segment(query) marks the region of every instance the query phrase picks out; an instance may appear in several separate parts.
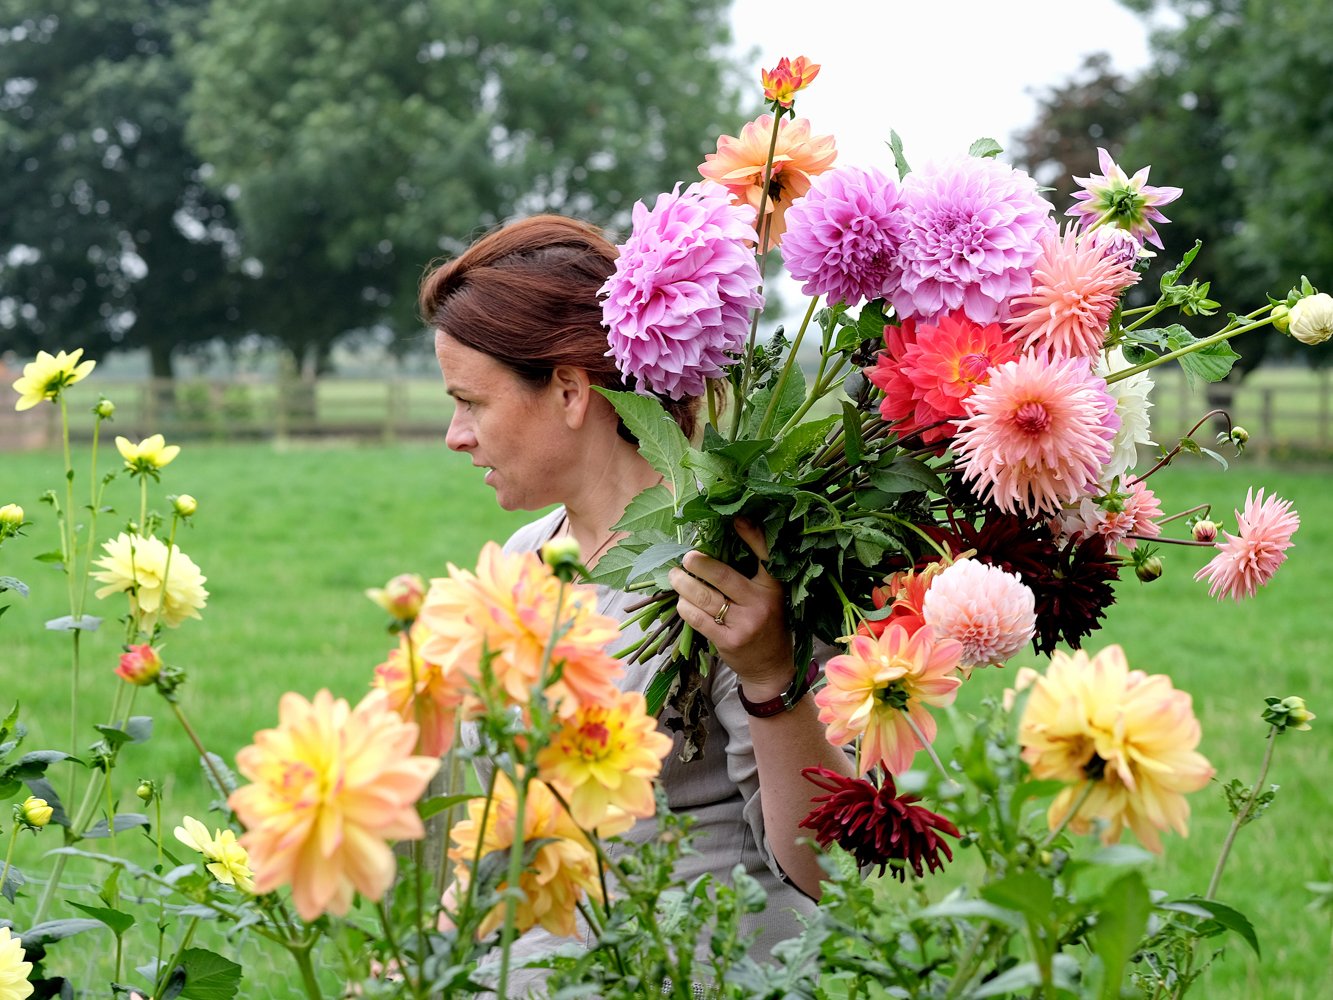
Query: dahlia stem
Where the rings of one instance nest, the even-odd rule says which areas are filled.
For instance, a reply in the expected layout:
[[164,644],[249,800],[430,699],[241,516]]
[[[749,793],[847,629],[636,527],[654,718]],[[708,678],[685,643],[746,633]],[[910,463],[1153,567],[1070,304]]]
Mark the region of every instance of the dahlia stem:
[[524,825],[528,779],[526,775],[514,778],[515,804],[514,834],[510,849],[505,895],[505,914],[500,944],[501,956],[498,996],[507,998],[512,946],[516,933],[515,925],[518,896],[522,893],[521,880],[525,844]]
[[[1148,470],[1142,474],[1135,476],[1125,482],[1127,486],[1144,482],[1152,475],[1167,465],[1179,455],[1183,447],[1180,442],[1175,447],[1160,459]],[[1189,439],[1209,420],[1219,416],[1225,418],[1229,434],[1232,427],[1232,423],[1229,413],[1223,408],[1214,408],[1203,415],[1180,440]]]
[[[1107,384],[1113,384],[1183,356],[1223,342],[1241,334],[1271,324],[1272,315],[1263,319],[1233,328],[1225,328],[1218,333],[1147,361],[1141,364],[1108,375],[1106,379]],[[1265,306],[1249,314],[1244,318],[1249,319],[1272,306]]]
[[418,956],[418,975],[415,982],[409,974],[409,970],[396,936],[394,932],[386,903],[382,898],[376,909],[388,945],[394,961],[403,976],[411,984],[413,995],[419,998],[423,997],[420,976],[420,962],[424,957],[424,953]]
[[[756,254],[762,283],[766,253],[765,249],[768,230],[765,218],[773,160],[782,119],[780,115],[775,114],[768,153],[761,177],[762,183],[755,227],[758,239]],[[735,440],[739,431],[741,412],[748,391],[752,370],[754,347],[762,308],[754,308],[744,359],[743,373],[738,398],[734,400],[730,433],[730,439]]]
[[785,360],[784,366],[772,391],[756,437],[761,439],[766,436],[776,413],[780,398],[793,366],[796,362],[797,353],[806,333],[820,297],[815,295],[810,301],[808,308]]
[[152,995],[154,997],[161,997],[170,979],[171,974],[179,961],[183,953],[192,940],[200,918],[193,916],[173,957],[166,965],[159,968]]
[[227,790],[227,784],[217,770],[210,756],[196,733],[188,721],[176,700],[173,698],[168,700],[178,720],[200,756],[201,760],[216,784],[220,793],[225,794]]
[[1039,845],[1039,850],[1043,850],[1049,847],[1074,818],[1090,796],[1096,784],[1096,780],[1088,779],[1078,798],[1056,826],[1050,830],[1048,834]]
[[301,945],[289,942],[288,947],[300,971],[302,984],[309,1000],[324,1000],[310,957],[313,942],[307,942]]
[[1258,776],[1241,809],[1237,811],[1221,849],[1219,857],[1212,875],[1204,899],[1209,900],[1214,899],[1237,834],[1251,813],[1266,779],[1273,755],[1278,731],[1277,726],[1271,726],[1267,738],[1267,745]]
[[11,861],[20,826],[19,822],[14,822],[2,869],[0,869],[0,889],[2,889],[7,879],[11,865]]
[[960,789],[958,782],[950,775],[933,747],[932,743],[927,739],[915,720],[910,713],[903,711],[902,716],[907,722],[917,739],[932,761],[944,779],[947,787],[951,789]]

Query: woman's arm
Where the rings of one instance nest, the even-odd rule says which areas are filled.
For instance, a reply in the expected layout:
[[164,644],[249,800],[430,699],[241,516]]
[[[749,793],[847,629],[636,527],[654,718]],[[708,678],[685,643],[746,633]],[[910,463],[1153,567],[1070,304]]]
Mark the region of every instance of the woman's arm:
[[[792,638],[783,622],[784,596],[782,585],[770,576],[762,563],[769,556],[762,533],[748,522],[736,521],[737,532],[761,561],[755,577],[748,577],[697,550],[686,555],[682,569],[672,570],[671,583],[680,596],[678,606],[681,619],[714,643],[723,660],[735,673],[748,701],[756,704],[778,696],[790,687],[796,675]],[[823,873],[811,848],[796,841],[811,834],[798,826],[814,807],[810,798],[823,792],[800,774],[802,768],[819,766],[850,776],[855,768],[845,751],[828,743],[812,696],[807,692],[791,710],[766,718],[750,717],[750,731],[757,765],[764,825],[769,846],[786,876],[806,894],[818,899]]]

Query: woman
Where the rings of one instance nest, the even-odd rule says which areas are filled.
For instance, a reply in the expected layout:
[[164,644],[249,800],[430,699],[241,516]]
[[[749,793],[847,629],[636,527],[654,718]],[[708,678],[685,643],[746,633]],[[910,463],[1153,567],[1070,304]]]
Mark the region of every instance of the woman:
[[[557,509],[520,529],[506,544],[507,551],[534,550],[552,538],[567,535],[577,543],[584,563],[593,567],[621,536],[612,530],[633,496],[660,481],[606,399],[593,388],[628,389],[609,356],[597,291],[614,269],[616,250],[596,229],[571,219],[541,215],[496,230],[424,278],[420,297],[421,313],[436,332],[436,350],[444,381],[457,406],[446,437],[448,447],[468,455],[505,509],[537,510],[557,503]],[[739,521],[736,531],[762,561],[751,578],[696,550],[669,574],[683,620],[715,644],[723,664],[706,679],[713,711],[703,760],[685,763],[670,755],[659,778],[672,809],[694,815],[698,856],[683,859],[677,875],[689,880],[706,871],[723,880],[740,862],[768,891],[768,909],[750,917],[746,930],[760,929],[754,955],[764,959],[772,945],[800,931],[796,914],[813,909],[822,873],[798,826],[819,790],[800,776],[802,767],[820,766],[851,774],[848,756],[827,743],[806,683],[807,672],[793,664],[791,636],[783,625],[783,589],[765,570],[763,532]],[[661,400],[688,436],[695,434],[698,400]],[[624,621],[628,595],[601,587],[598,611]],[[657,666],[656,661],[629,667],[621,687],[643,691]],[[630,832],[632,841],[651,838],[656,822],[646,819]]]

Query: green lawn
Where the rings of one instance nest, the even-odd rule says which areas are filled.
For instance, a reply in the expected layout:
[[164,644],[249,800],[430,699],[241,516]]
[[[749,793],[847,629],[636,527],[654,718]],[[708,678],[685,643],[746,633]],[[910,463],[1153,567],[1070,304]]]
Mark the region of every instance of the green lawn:
[[[190,672],[182,702],[206,743],[228,757],[276,717],[277,695],[288,689],[310,694],[322,687],[356,699],[390,646],[379,610],[360,593],[403,570],[438,576],[449,561],[469,566],[485,538],[502,538],[529,515],[502,513],[466,458],[448,453],[442,445],[303,447],[189,445],[165,472],[157,497],[188,491],[201,502],[196,524],[177,540],[208,576],[210,599],[202,619],[170,633],[165,658]],[[1317,998],[1330,995],[1330,915],[1307,912],[1304,882],[1333,876],[1329,775],[1333,702],[1324,676],[1329,648],[1324,605],[1333,590],[1333,508],[1326,471],[1253,470],[1244,462],[1225,475],[1195,461],[1189,469],[1170,469],[1153,480],[1169,510],[1211,500],[1230,528],[1248,483],[1267,484],[1295,502],[1304,519],[1291,560],[1271,587],[1247,604],[1217,603],[1190,577],[1203,560],[1197,550],[1170,550],[1165,577],[1150,586],[1127,581],[1107,628],[1089,645],[1121,642],[1135,668],[1171,674],[1177,686],[1192,692],[1204,730],[1203,750],[1224,778],[1253,779],[1262,752],[1264,728],[1257,718],[1264,695],[1302,694],[1321,717],[1312,732],[1284,736],[1271,775],[1282,791],[1269,814],[1243,832],[1221,896],[1250,915],[1263,936],[1264,956],[1258,963],[1235,946],[1199,997]],[[0,597],[14,606],[0,621],[0,701],[20,700],[32,734],[28,748],[68,746],[69,640],[40,624],[66,611],[63,578],[31,557],[56,547],[54,519],[37,497],[62,481],[59,455],[43,453],[0,456],[0,503],[18,501],[36,524],[0,552],[0,573],[18,576],[33,586],[31,598]],[[168,786],[167,816],[202,815],[208,804],[192,752],[172,720],[144,697],[136,708],[158,715],[158,731],[150,745],[126,749],[114,792],[129,806],[138,777],[153,777]],[[1170,837],[1152,880],[1172,894],[1203,891],[1228,819],[1218,791],[1194,795],[1191,838]],[[83,733],[106,712],[114,689],[121,603],[92,601],[92,610],[112,620],[84,644]],[[115,482],[109,499],[120,511],[98,523],[104,539],[138,502],[128,482]],[[997,692],[1011,681],[1013,669],[975,674],[967,697]],[[21,840],[17,864],[30,866],[37,847],[56,844],[50,837]],[[85,459],[76,455],[78,497],[87,489]],[[246,995],[287,995],[273,982],[267,992]]]

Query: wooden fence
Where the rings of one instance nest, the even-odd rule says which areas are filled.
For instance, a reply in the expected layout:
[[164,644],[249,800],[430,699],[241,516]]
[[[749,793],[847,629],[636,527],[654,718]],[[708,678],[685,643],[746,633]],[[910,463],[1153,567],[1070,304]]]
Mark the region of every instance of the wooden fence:
[[[387,441],[430,438],[442,439],[453,407],[438,377],[359,379],[337,377],[285,381],[249,378],[116,381],[98,377],[94,388],[116,404],[115,420],[105,432],[137,439],[159,431],[172,440],[264,440],[337,439]],[[1333,431],[1331,407],[1333,372],[1263,367],[1237,386],[1224,386],[1231,396],[1227,411],[1251,433],[1251,451],[1261,457],[1333,458]],[[1177,369],[1159,373],[1154,394],[1153,430],[1156,441],[1170,445],[1214,405],[1202,388],[1191,393]],[[55,446],[59,441],[58,410],[47,405],[20,413],[0,406],[0,451]],[[93,421],[88,412],[96,395],[80,385],[80,403],[70,411],[74,438],[87,439]],[[1206,427],[1195,435],[1200,444],[1210,444],[1215,430]]]

